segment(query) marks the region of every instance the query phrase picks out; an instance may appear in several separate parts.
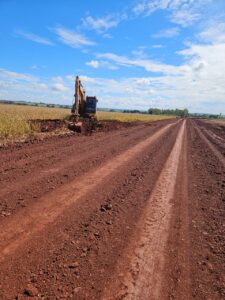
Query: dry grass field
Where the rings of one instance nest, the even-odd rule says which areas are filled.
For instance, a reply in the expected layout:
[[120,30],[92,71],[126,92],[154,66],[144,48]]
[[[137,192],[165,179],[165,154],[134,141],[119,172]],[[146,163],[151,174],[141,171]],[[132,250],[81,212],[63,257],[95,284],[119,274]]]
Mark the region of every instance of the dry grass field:
[[217,124],[225,126],[225,119],[215,119],[211,120],[206,121],[212,124]]
[[99,111],[97,115],[99,120],[114,120],[124,122],[138,122],[136,121],[150,122],[159,120],[175,118],[173,116],[163,115],[152,115],[146,114],[130,113],[112,112],[107,112]]
[[28,106],[18,105],[14,105],[0,104],[0,138],[7,138],[24,135],[25,134],[32,134],[38,131],[38,128],[36,128],[29,123],[29,120],[42,119],[64,119],[69,113],[68,109],[57,108],[39,107]]

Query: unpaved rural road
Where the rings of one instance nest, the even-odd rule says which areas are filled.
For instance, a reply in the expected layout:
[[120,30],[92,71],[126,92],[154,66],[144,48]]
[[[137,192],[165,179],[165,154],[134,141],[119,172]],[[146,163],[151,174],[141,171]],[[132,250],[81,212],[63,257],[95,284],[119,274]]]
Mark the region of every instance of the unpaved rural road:
[[42,141],[35,141],[24,144],[18,144],[0,148],[0,299],[127,299],[131,300],[166,299],[225,299],[225,130],[223,126],[208,124],[201,120],[179,120],[161,121],[149,124],[138,124],[134,126],[113,131],[96,133],[89,137],[73,136],[50,137]]

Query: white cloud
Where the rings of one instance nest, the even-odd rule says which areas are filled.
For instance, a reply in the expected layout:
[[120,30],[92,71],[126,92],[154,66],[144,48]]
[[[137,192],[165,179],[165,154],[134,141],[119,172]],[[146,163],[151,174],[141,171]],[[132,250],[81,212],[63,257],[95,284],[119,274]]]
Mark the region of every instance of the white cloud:
[[80,77],[83,82],[86,83],[93,84],[91,83],[96,83],[96,79],[89,77],[85,75],[81,75]]
[[96,30],[98,32],[102,32],[106,31],[111,28],[115,27],[119,24],[120,20],[117,18],[112,17],[114,16],[106,16],[101,18],[97,18],[95,19],[91,16],[87,16],[83,21],[84,25],[89,28]]
[[90,60],[92,61],[86,62],[86,66],[87,65],[91,67],[96,69],[99,68],[99,61],[95,60]]
[[186,27],[191,25],[200,18],[200,14],[199,13],[194,11],[195,10],[179,10],[181,11],[176,11],[172,13],[171,20],[173,22],[182,26],[182,27]]
[[58,82],[54,83],[53,82],[52,88],[54,91],[61,92],[66,92],[68,90],[66,86],[62,83]]
[[142,3],[140,3],[136,4],[133,8],[133,12],[137,15],[139,15],[145,12],[146,8],[146,4],[144,0]]
[[33,65],[32,64],[31,69],[36,70],[38,69],[38,66],[37,65]]
[[225,43],[219,43],[217,44],[209,44],[205,45],[199,44],[194,44],[190,45],[187,49],[180,51],[179,54],[183,56],[187,60],[189,60],[191,68],[195,71],[201,71],[201,75],[199,72],[192,74],[195,78],[195,74],[199,79],[203,80],[206,85],[206,90],[211,86],[216,86],[219,88],[220,84],[223,90],[223,83],[225,64],[225,59],[224,55],[225,51]]
[[[193,111],[207,112],[206,100],[207,98],[209,103],[215,103],[212,111],[216,113],[220,112],[224,112],[224,96],[219,88],[212,85],[207,86],[202,79],[196,77],[195,82],[192,76],[181,76],[177,77],[165,76],[161,77],[149,77],[138,79],[132,78],[118,82],[118,86],[113,88],[115,88],[128,91],[130,87],[134,87],[131,91],[132,95],[130,99],[129,107],[132,108],[137,107],[137,104],[141,104],[143,109],[154,105],[161,108],[170,107],[170,108],[175,107],[182,108],[187,107]],[[126,92],[119,96],[121,100],[120,107],[127,102]],[[110,91],[108,94],[111,95]]]
[[140,4],[140,0],[134,7],[133,10],[137,15],[142,14],[143,14],[147,16],[151,14],[155,11],[161,9],[175,9],[179,8],[185,3],[186,3],[191,1],[179,0],[143,0]]
[[15,72],[10,70],[0,69],[0,83],[1,89],[0,96],[2,99],[17,100],[30,100],[32,95],[36,95],[37,98],[41,95],[39,94],[45,94],[48,89],[48,85],[47,83],[42,81],[37,77],[30,74],[27,74]]
[[101,67],[102,68],[104,68],[112,70],[117,70],[118,68],[118,67],[107,61],[101,60],[92,60],[88,62],[86,62],[86,66],[87,65],[93,68],[97,69]]
[[32,33],[26,32],[21,30],[17,30],[16,33],[18,35],[24,38],[32,41],[38,43],[48,45],[54,45],[49,39],[41,37]]
[[212,21],[202,32],[198,34],[198,38],[203,41],[208,42],[221,43],[225,42],[225,22],[220,22]]
[[206,4],[212,2],[212,0],[144,0],[139,2],[133,7],[133,11],[136,16],[142,15],[144,16],[148,16],[158,10],[167,10],[170,15],[170,20],[175,23],[184,27],[192,25],[196,21],[202,17],[201,12],[204,8]]
[[[213,38],[212,43],[206,44],[190,44],[183,50],[178,53],[183,59],[184,63],[177,66],[163,64],[149,60],[139,60],[117,55],[110,53],[101,54],[100,56],[113,61],[118,64],[124,66],[138,66],[143,68],[147,71],[156,73],[161,72],[161,75],[138,78],[132,78],[122,79],[111,83],[107,82],[107,88],[105,88],[105,93],[107,98],[106,89],[112,100],[112,94],[117,90],[124,92],[118,94],[116,97],[128,105],[126,98],[126,93],[130,93],[129,98],[130,108],[135,106],[136,100],[141,98],[141,103],[145,101],[145,107],[155,103],[160,107],[187,107],[193,111],[204,112],[225,113],[225,91],[224,80],[225,58],[225,42],[215,42]],[[223,40],[218,33],[216,40]],[[207,32],[212,32],[208,27]],[[206,35],[200,34],[201,37]]]
[[60,76],[54,76],[53,78],[52,76],[53,85],[52,83],[52,88],[54,91],[61,92],[66,92],[68,89],[64,82],[64,79]]
[[70,93],[73,89],[73,83],[69,83],[64,80],[61,76],[56,76],[51,79],[42,79],[38,77],[28,74],[20,73],[3,69],[0,69],[0,88],[1,86],[0,98],[4,99],[15,100],[19,100],[40,101],[48,103],[59,103],[64,99],[71,99]]
[[56,27],[54,30],[58,36],[59,40],[63,43],[74,48],[78,48],[82,46],[92,46],[96,43],[90,40],[86,37],[78,33],[67,29],[63,27]]
[[112,35],[108,33],[104,33],[102,36],[103,38],[107,39],[111,39],[114,37]]
[[174,28],[169,28],[161,31],[153,35],[156,38],[171,38],[177,36],[178,36],[180,31],[178,27],[172,27]]
[[75,75],[67,75],[66,78],[67,80],[71,81],[75,81]]
[[156,73],[161,73],[173,75],[178,75],[184,72],[188,71],[188,67],[184,65],[179,67],[178,67],[171,65],[163,64],[149,59],[133,58],[129,58],[125,56],[120,56],[113,53],[103,53],[96,55],[100,58],[102,58],[110,60],[119,65],[129,67],[134,66],[142,68],[149,72]]
[[137,58],[141,58],[141,59],[146,57],[145,48],[139,47],[138,48],[132,51],[132,54]]
[[38,80],[37,77],[34,76],[29,74],[20,73],[7,70],[3,69],[0,69],[0,77],[11,80],[19,80],[31,82],[32,80],[33,82]]
[[140,78],[136,79],[135,83],[138,85],[143,86],[147,86],[151,83],[151,79],[149,78],[142,77],[144,78]]
[[41,65],[33,64],[30,68],[30,69],[35,70],[46,69],[46,65]]
[[46,83],[33,83],[33,87],[34,86],[36,90],[43,91],[47,90],[48,86]]
[[[86,28],[95,30],[96,31],[99,33],[103,33],[109,29],[117,27],[119,23],[128,18],[126,14],[118,14],[116,15],[109,15],[99,18],[93,18],[92,16],[88,16],[84,19],[83,20],[83,24]],[[111,36],[104,34],[104,37],[107,38],[111,37]]]
[[165,46],[160,44],[156,44],[151,46],[153,47],[151,48],[157,48],[155,49],[159,48],[157,49],[161,48],[164,48]]
[[52,76],[52,81],[56,83],[63,83],[64,80],[63,79],[61,76],[54,76],[53,78]]

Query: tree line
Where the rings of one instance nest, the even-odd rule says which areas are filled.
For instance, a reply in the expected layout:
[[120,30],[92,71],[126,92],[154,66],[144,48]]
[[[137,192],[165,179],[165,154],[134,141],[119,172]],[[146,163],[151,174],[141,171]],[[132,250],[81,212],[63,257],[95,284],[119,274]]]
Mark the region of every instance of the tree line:
[[185,117],[189,115],[188,109],[184,108],[186,109],[165,109],[153,108],[149,108],[148,110],[148,114],[157,115],[174,115],[176,116]]
[[[185,117],[189,115],[189,113],[188,109],[164,109],[154,108],[150,108],[146,111],[135,110],[131,110],[127,109],[122,111],[125,113],[138,113],[143,114],[160,115],[171,115],[176,116]],[[111,110],[109,111],[113,111],[115,110]]]

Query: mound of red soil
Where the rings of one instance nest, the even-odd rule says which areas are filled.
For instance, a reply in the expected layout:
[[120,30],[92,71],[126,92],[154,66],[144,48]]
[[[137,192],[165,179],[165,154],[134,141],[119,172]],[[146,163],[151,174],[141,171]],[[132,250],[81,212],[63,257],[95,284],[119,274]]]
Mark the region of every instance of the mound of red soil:
[[51,132],[57,129],[63,129],[61,128],[65,127],[65,121],[58,119],[52,119],[54,120],[48,119],[44,120],[38,119],[34,120],[30,120],[31,125],[39,128],[41,132]]
[[[39,128],[40,132],[51,132],[57,129],[61,129],[67,126],[65,121],[58,119],[48,120],[35,119],[37,120],[29,120],[33,127],[34,126]],[[110,121],[101,121],[100,123],[99,121],[97,126],[96,131],[100,131],[107,132],[113,130],[118,130],[124,128],[128,128],[137,125],[137,123],[135,122],[130,122]],[[73,130],[71,126],[71,130]]]

